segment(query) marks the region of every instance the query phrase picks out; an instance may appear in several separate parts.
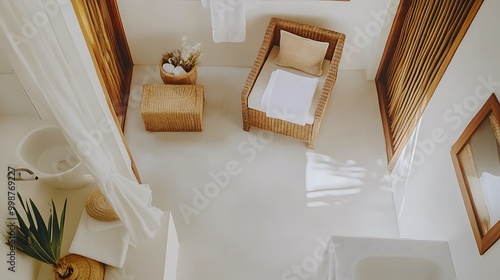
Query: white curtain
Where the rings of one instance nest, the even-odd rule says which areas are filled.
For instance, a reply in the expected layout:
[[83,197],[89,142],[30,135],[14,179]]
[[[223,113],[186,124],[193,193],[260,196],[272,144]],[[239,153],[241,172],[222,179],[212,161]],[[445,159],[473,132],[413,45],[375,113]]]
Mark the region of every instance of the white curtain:
[[[92,131],[99,128],[100,120],[96,119],[89,100],[102,93],[84,91],[79,78],[74,72],[69,62],[75,59],[65,57],[65,53],[62,49],[52,22],[56,9],[54,5],[70,0],[50,0],[46,1],[28,0],[0,0],[0,22],[4,37],[9,42],[8,47],[16,54],[14,58],[21,69],[15,69],[29,75],[38,89],[46,100],[72,148],[94,177],[99,187],[109,200],[129,233],[131,245],[135,245],[154,237],[156,231],[161,227],[160,220],[163,213],[160,209],[151,206],[151,191],[148,185],[140,184],[120,174],[111,152],[103,140],[96,145],[83,145],[83,143],[95,143],[94,139],[89,139]],[[49,1],[53,6],[48,6]]]

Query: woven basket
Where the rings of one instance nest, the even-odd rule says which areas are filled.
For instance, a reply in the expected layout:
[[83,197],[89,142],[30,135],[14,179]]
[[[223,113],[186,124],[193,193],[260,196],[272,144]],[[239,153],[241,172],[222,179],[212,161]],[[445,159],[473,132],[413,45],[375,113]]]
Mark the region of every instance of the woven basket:
[[201,85],[173,85],[151,84],[147,84],[143,86],[141,109],[141,114],[145,127],[147,131],[203,131],[204,98],[204,87]]
[[[58,267],[54,269],[55,275],[55,280],[61,280],[63,279],[68,280],[103,280],[105,273],[105,265],[102,263],[87,257],[82,256],[75,254],[69,254],[61,258],[58,262]],[[70,270],[70,275],[64,278],[60,277],[57,272],[63,273]]]
[[176,75],[170,74],[164,71],[163,69],[163,65],[165,61],[162,56],[160,60],[159,68],[160,70],[160,75],[162,79],[165,84],[178,84],[176,85],[185,84],[196,84],[197,76],[197,68],[196,66],[191,69],[191,71],[185,74],[181,75]]
[[98,189],[96,189],[87,197],[86,201],[86,205],[85,205],[87,213],[93,218],[97,220],[106,222],[119,221],[120,219],[114,210],[109,201],[102,192]]

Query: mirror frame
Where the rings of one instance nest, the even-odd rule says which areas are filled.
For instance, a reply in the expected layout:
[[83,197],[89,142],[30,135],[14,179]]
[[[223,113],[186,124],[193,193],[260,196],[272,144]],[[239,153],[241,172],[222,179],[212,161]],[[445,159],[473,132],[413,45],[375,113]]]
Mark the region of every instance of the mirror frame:
[[478,212],[476,208],[476,204],[473,198],[470,187],[469,182],[466,177],[464,167],[459,158],[459,154],[464,148],[474,133],[484,120],[488,117],[490,113],[494,115],[497,121],[500,122],[500,104],[494,93],[493,93],[485,103],[473,119],[472,119],[456,142],[452,147],[451,151],[451,155],[455,171],[459,184],[464,203],[480,255],[484,254],[500,237],[500,221],[490,227],[484,234],[479,219]]

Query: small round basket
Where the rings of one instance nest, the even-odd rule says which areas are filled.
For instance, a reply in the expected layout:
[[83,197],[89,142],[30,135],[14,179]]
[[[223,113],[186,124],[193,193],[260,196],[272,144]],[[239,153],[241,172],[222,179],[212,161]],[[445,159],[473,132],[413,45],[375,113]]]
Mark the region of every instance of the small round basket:
[[85,205],[87,213],[93,218],[99,221],[108,222],[119,221],[120,219],[114,210],[109,201],[102,192],[98,189],[96,189],[87,197],[86,201],[86,205]]
[[162,79],[165,84],[196,84],[197,76],[197,68],[196,66],[191,69],[188,73],[181,75],[176,75],[170,74],[164,71],[163,66],[165,62],[164,58],[161,58],[160,61],[159,67],[160,71],[160,75]]

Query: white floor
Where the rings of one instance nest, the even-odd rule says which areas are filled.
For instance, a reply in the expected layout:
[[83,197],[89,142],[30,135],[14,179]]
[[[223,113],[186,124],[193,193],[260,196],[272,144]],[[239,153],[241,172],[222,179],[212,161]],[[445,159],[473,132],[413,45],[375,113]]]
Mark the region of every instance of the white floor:
[[[308,150],[304,143],[283,136],[270,134],[255,128],[247,132],[242,130],[241,104],[240,93],[250,68],[231,68],[199,67],[198,84],[205,85],[205,99],[204,132],[146,132],[140,116],[141,91],[143,83],[161,83],[155,66],[135,66],[125,135],[144,183],[150,184],[154,195],[153,204],[166,211],[172,211],[181,244],[180,248],[177,280],[240,280],[313,279],[323,245],[331,234],[357,236],[398,237],[397,225],[392,194],[387,181],[385,147],[374,83],[365,81],[363,71],[341,71],[328,106],[315,150]],[[344,165],[359,167],[357,174],[363,185],[350,189],[355,194],[343,195],[339,192],[329,192],[327,197],[307,198],[321,193],[308,193],[305,184],[306,155],[308,151],[326,156],[332,168]],[[226,186],[222,188],[214,188],[217,184]]]

